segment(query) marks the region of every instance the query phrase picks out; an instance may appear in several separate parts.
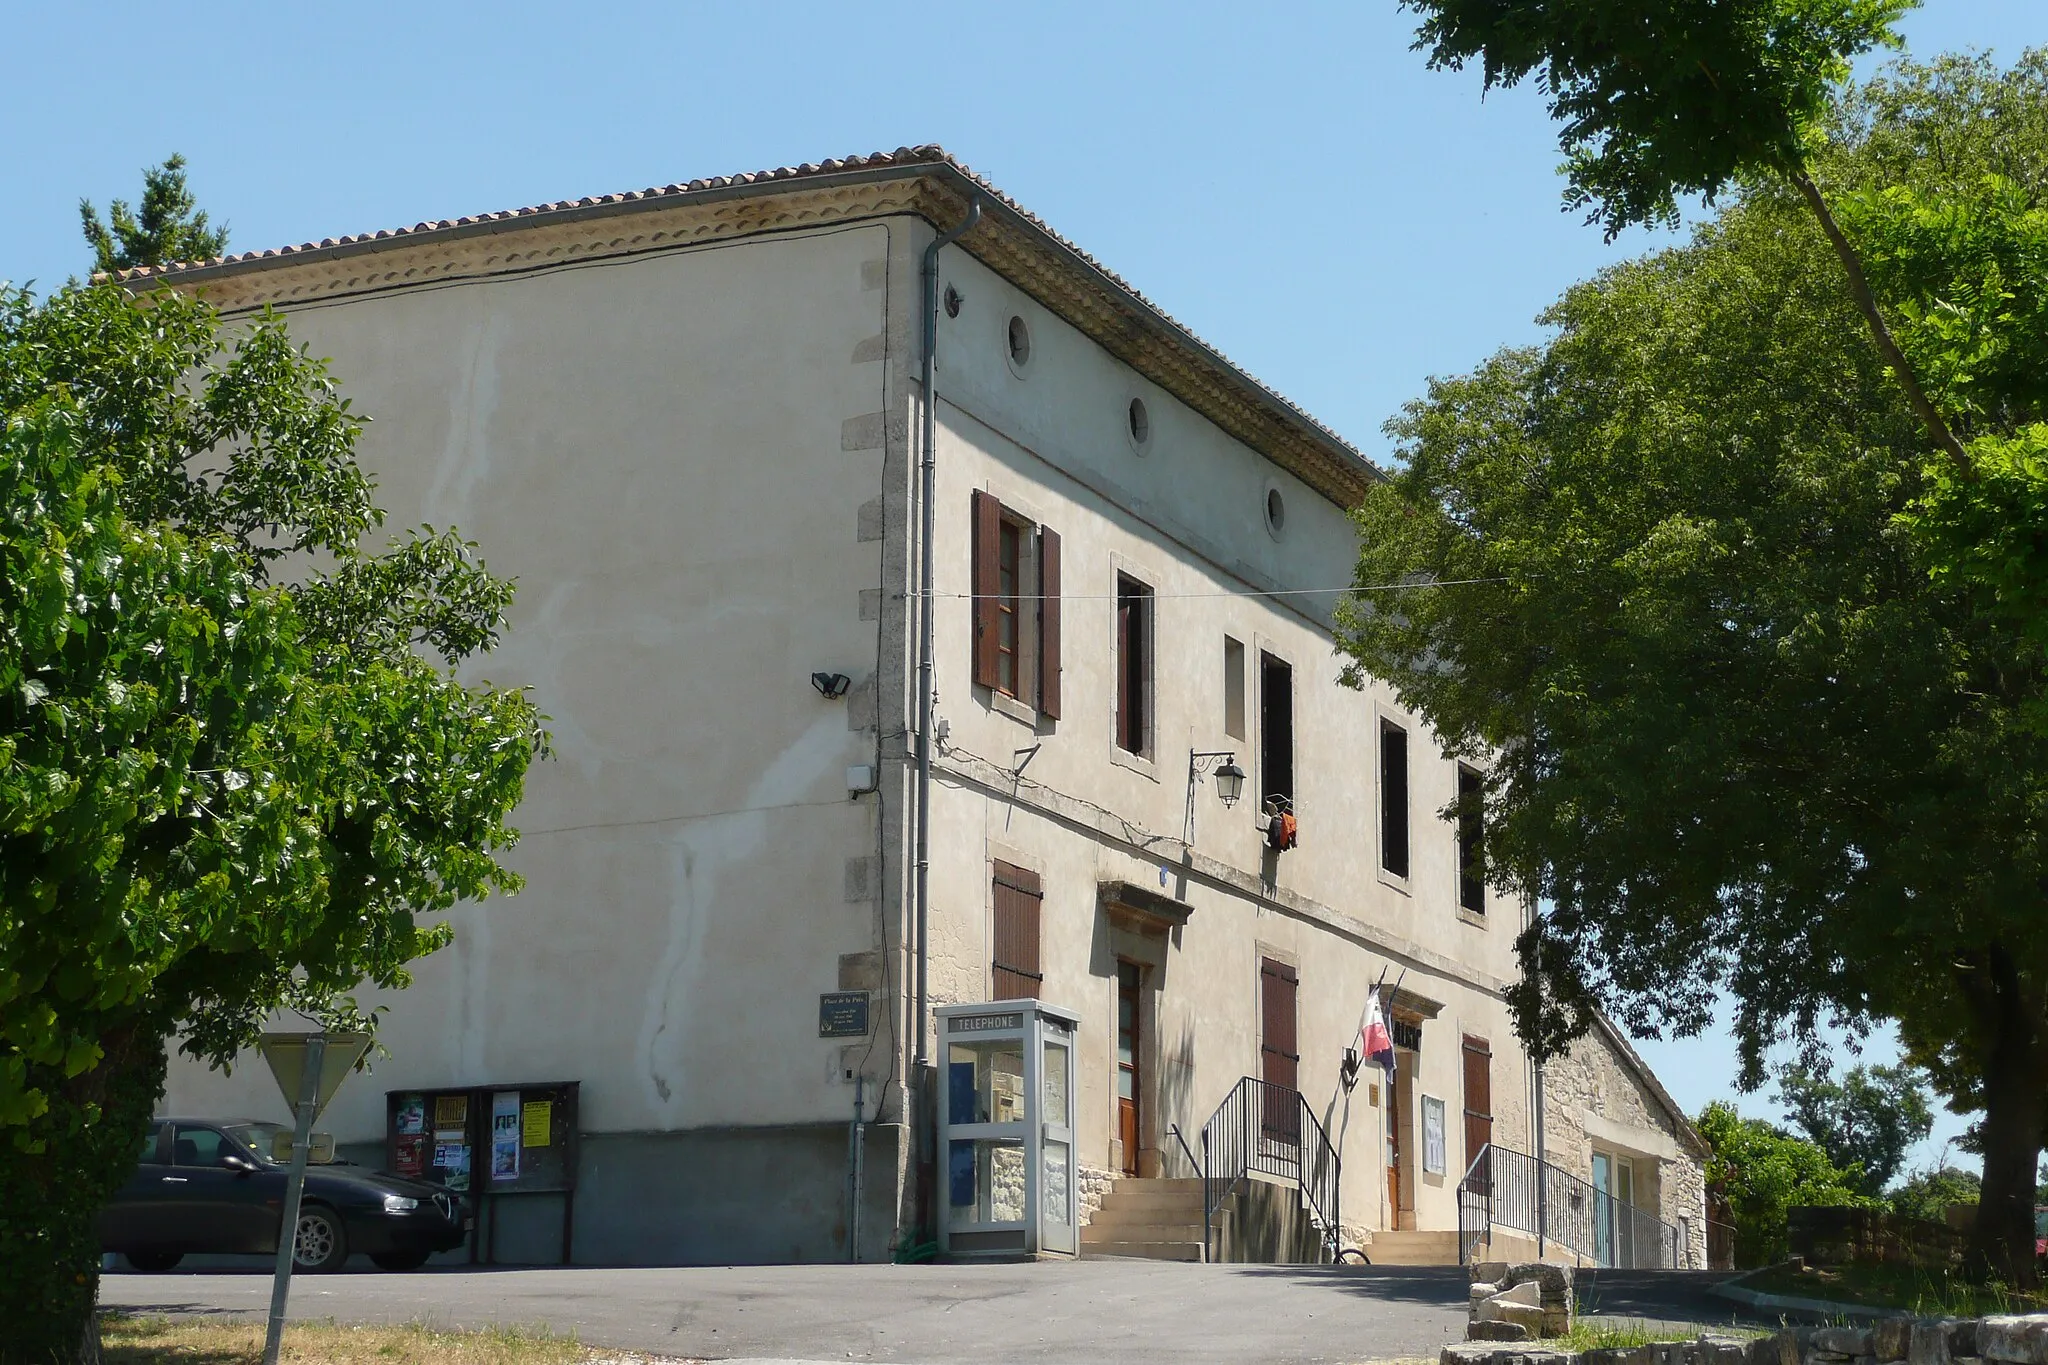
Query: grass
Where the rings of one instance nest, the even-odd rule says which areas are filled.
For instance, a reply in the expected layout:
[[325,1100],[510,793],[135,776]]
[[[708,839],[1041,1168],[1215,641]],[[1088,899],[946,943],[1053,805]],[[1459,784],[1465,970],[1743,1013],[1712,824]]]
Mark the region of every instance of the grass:
[[1775,1266],[1749,1275],[1740,1281],[1741,1286],[1765,1293],[1904,1311],[1923,1316],[1973,1317],[2048,1311],[2048,1298],[2021,1293],[1999,1283],[1978,1284],[1944,1271],[1892,1265],[1851,1265],[1834,1268]]
[[1711,1330],[1714,1335],[1754,1336],[1755,1329],[1707,1329],[1698,1325],[1658,1327],[1641,1320],[1590,1320],[1580,1317],[1568,1334],[1530,1343],[1543,1349],[1576,1352],[1611,1349],[1628,1349],[1658,1343],[1695,1341],[1702,1331]]
[[[292,1365],[644,1365],[669,1358],[594,1350],[546,1328],[490,1328],[472,1331],[439,1330],[420,1324],[397,1326],[349,1326],[331,1322],[287,1324],[279,1359]],[[107,1313],[100,1320],[105,1365],[260,1365],[265,1337],[264,1323],[174,1319]]]

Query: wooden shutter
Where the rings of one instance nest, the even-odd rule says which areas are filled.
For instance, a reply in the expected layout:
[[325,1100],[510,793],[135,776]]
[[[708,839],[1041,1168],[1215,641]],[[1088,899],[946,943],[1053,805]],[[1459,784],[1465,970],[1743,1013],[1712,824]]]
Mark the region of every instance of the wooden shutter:
[[976,685],[995,687],[998,681],[999,542],[1001,510],[998,500],[983,490],[974,490],[972,505],[973,680]]
[[1264,1093],[1262,1131],[1267,1140],[1285,1143],[1298,1142],[1300,1136],[1298,1086],[1297,1002],[1298,978],[1294,967],[1272,959],[1261,959],[1261,1076],[1268,1086]]
[[1058,719],[1061,711],[1061,544],[1059,535],[1049,528],[1041,528],[1039,536],[1040,561],[1039,566],[1038,663],[1039,671],[1037,709],[1047,718]]
[[1042,891],[1039,875],[1002,861],[994,861],[994,913],[992,967],[992,999],[1039,998],[1043,977],[1040,955]]
[[[1490,1097],[1490,1045],[1486,1039],[1465,1034],[1463,1042],[1465,1161],[1469,1167],[1491,1140],[1493,1120]],[[1470,1172],[1482,1193],[1490,1182],[1490,1169],[1477,1169]]]

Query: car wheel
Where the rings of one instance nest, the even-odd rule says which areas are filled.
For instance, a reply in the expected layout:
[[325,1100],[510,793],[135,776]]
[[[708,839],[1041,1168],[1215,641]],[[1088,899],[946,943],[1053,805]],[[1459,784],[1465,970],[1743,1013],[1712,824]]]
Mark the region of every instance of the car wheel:
[[424,1265],[428,1258],[428,1252],[415,1250],[372,1253],[370,1258],[376,1266],[384,1271],[399,1272],[415,1270]]
[[166,1272],[176,1267],[182,1259],[182,1253],[159,1251],[153,1252],[141,1251],[126,1253],[124,1258],[132,1269],[140,1272],[153,1273]]
[[309,1205],[301,1209],[292,1251],[295,1270],[309,1272],[328,1272],[340,1269],[348,1255],[345,1229],[338,1215],[325,1206]]

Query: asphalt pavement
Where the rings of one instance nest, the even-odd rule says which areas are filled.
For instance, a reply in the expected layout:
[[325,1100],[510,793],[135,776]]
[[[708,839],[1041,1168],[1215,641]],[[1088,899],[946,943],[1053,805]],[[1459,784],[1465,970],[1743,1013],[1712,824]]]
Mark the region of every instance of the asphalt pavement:
[[[710,1360],[869,1361],[909,1365],[1015,1365],[1108,1361],[1138,1365],[1294,1365],[1435,1358],[1443,1344],[1463,1338],[1467,1277],[1458,1267],[1429,1268],[1206,1265],[1106,1259],[993,1265],[429,1269],[400,1275],[363,1270],[294,1278],[290,1307],[293,1319],[467,1327],[545,1324],[595,1346]],[[261,1317],[267,1309],[270,1276],[255,1271],[197,1271],[154,1275],[114,1272],[102,1278],[101,1303],[145,1313]],[[1582,1308],[1608,1316],[1726,1326],[1740,1311],[1706,1293],[1709,1277],[1605,1271],[1581,1290]]]

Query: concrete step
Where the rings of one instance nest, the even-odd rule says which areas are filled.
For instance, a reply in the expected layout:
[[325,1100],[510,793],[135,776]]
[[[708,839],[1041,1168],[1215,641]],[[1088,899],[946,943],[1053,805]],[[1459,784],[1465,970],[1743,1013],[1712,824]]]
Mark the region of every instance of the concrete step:
[[1204,1237],[1203,1225],[1199,1221],[1170,1223],[1158,1222],[1104,1224],[1094,1221],[1080,1229],[1083,1242],[1202,1242]]
[[1164,1189],[1129,1188],[1119,1185],[1106,1192],[1103,1198],[1103,1207],[1203,1207],[1204,1199],[1200,1190],[1188,1191]]
[[1455,1231],[1401,1230],[1375,1231],[1365,1252],[1374,1265],[1407,1265],[1411,1266],[1454,1265],[1458,1263],[1458,1235]]
[[1190,1206],[1104,1206],[1091,1217],[1091,1225],[1118,1227],[1151,1224],[1190,1224],[1200,1226],[1203,1221],[1203,1212],[1199,1204]]
[[1198,1241],[1140,1242],[1083,1242],[1081,1253],[1082,1258],[1089,1259],[1113,1256],[1179,1262],[1201,1262],[1203,1255],[1203,1243]]
[[1119,1177],[1111,1184],[1112,1191],[1131,1189],[1149,1191],[1171,1191],[1201,1195],[1205,1183],[1199,1178],[1163,1178]]

